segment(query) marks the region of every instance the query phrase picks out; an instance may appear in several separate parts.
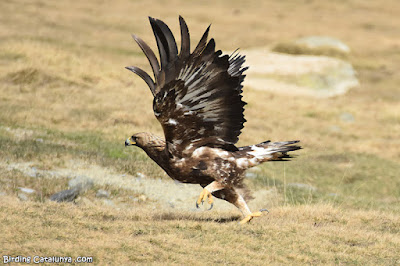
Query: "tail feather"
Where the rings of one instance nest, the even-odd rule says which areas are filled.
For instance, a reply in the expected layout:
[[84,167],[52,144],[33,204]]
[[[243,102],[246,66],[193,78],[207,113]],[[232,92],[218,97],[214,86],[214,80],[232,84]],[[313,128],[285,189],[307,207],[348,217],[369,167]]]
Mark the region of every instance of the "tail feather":
[[293,141],[273,142],[267,141],[263,142],[256,145],[241,147],[237,153],[238,157],[238,166],[244,168],[248,168],[253,167],[267,161],[289,161],[287,160],[294,157],[287,152],[295,151],[301,149],[301,146],[293,145],[294,144],[300,142],[297,140]]

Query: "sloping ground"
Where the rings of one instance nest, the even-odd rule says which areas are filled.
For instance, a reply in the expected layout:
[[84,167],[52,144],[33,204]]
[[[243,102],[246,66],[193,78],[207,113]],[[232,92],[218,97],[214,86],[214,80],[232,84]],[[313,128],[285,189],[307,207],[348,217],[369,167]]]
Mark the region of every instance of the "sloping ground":
[[[115,0],[112,5],[105,1],[0,1],[0,190],[0,255],[45,256],[93,256],[97,264],[257,264],[334,264],[399,265],[399,191],[400,133],[399,48],[399,1],[308,1],[300,3],[293,1],[173,1],[167,5],[159,1],[139,1]],[[249,182],[258,190],[252,208],[267,207],[271,213],[245,226],[238,226],[238,210],[219,201],[211,212],[193,211],[193,204],[200,190],[198,186],[180,186],[162,176],[161,170],[140,151],[123,149],[123,141],[138,130],[163,134],[151,108],[152,98],[143,81],[124,70],[124,66],[135,65],[151,71],[146,59],[128,35],[134,32],[156,49],[153,34],[147,20],[148,15],[163,19],[179,37],[178,14],[185,17],[195,44],[208,25],[212,23],[210,34],[216,40],[217,48],[227,52],[241,46],[243,52],[256,49],[255,59],[244,84],[244,98],[248,103],[245,113],[247,121],[239,145],[253,144],[265,140],[283,140],[300,139],[304,148],[291,163],[263,165]],[[329,35],[344,41],[352,50],[347,59],[358,73],[360,85],[337,97],[315,99],[296,95],[283,87],[290,81],[297,90],[303,82],[313,85],[323,84],[324,79],[312,78],[301,72],[292,81],[287,75],[258,73],[251,77],[251,71],[268,66],[291,68],[296,66],[278,58],[275,64],[265,64],[258,48],[313,34]],[[68,180],[79,175],[89,176],[95,180],[95,187],[79,198],[76,203],[60,204],[46,201],[50,195],[67,187]],[[26,201],[18,200],[19,187],[34,189],[36,194]],[[107,189],[111,195],[106,201],[95,196],[97,189]],[[288,94],[272,93],[264,88],[280,88]],[[261,91],[250,85],[258,79]],[[274,83],[267,83],[264,78],[275,78]]]
[[19,202],[13,198],[5,197],[0,202],[0,229],[2,233],[0,240],[2,255],[45,256],[91,256],[96,264],[152,263],[173,264],[251,264],[262,265],[274,263],[310,264],[337,264],[396,265],[400,263],[399,251],[400,247],[400,216],[396,214],[380,213],[373,211],[350,211],[328,205],[278,207],[272,210],[270,214],[255,220],[249,225],[239,226],[237,222],[238,217],[230,212],[197,213],[183,212],[170,212],[162,209],[150,210],[144,206],[128,210],[116,210],[111,208],[91,206],[87,207],[70,204]]
[[[97,187],[109,187],[113,189],[123,189],[129,191],[134,195],[143,195],[147,205],[155,206],[164,210],[182,210],[194,212],[204,211],[204,208],[198,209],[195,207],[195,203],[202,189],[199,185],[186,184],[175,182],[169,179],[154,178],[148,177],[141,173],[134,176],[127,174],[120,174],[112,169],[108,169],[97,165],[77,160],[71,160],[66,162],[65,167],[48,170],[37,169],[34,162],[16,163],[0,163],[0,169],[10,172],[16,171],[20,172],[24,175],[32,178],[31,182],[35,182],[34,178],[59,179],[73,179],[77,177],[83,176],[92,180]],[[254,193],[255,199],[251,202],[250,207],[255,210],[266,208],[274,204],[278,196],[276,189],[265,190],[264,188]],[[213,210],[229,210],[236,211],[237,215],[241,213],[232,205],[222,200],[215,198],[215,202]],[[114,206],[118,208],[132,208],[128,203]],[[115,197],[117,203],[119,197]],[[88,203],[84,199],[83,204]],[[83,193],[82,197],[87,196]],[[210,206],[204,206],[205,209]],[[79,203],[83,202],[78,199]]]

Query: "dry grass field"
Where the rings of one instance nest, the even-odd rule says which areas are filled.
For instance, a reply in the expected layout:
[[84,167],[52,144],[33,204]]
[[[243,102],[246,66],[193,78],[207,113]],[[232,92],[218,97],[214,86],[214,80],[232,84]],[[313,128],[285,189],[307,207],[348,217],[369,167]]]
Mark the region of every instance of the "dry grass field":
[[[0,241],[0,256],[92,256],[95,264],[257,264],[339,264],[400,265],[400,95],[400,2],[396,0],[374,1],[349,0],[343,1],[172,1],[66,1],[12,0],[0,2]],[[139,174],[156,182],[173,183],[140,149],[123,147],[124,140],[134,132],[148,131],[162,135],[162,130],[152,112],[152,96],[144,82],[123,67],[134,65],[150,70],[146,59],[129,34],[134,33],[156,48],[147,16],[161,18],[179,36],[178,15],[182,15],[188,24],[193,42],[198,41],[209,23],[218,48],[224,51],[271,47],[279,43],[310,35],[328,35],[344,41],[353,50],[345,59],[356,68],[360,85],[344,95],[325,99],[257,91],[244,85],[245,114],[247,121],[238,145],[254,144],[269,139],[274,141],[300,139],[304,148],[292,162],[267,163],[253,170],[247,182],[257,196],[252,208],[268,207],[270,213],[244,226],[238,226],[239,212],[233,207],[195,212],[183,202],[174,201],[175,208],[168,207],[169,195],[184,193],[178,185],[163,198],[163,189],[155,192],[161,200],[154,200],[138,193],[123,177],[134,177]],[[49,196],[66,188],[70,177],[82,173],[101,177],[94,187],[73,203],[57,204],[48,200]],[[35,192],[27,202],[18,199],[19,187],[33,188]],[[110,190],[112,205],[95,197],[97,189]],[[351,113],[355,121],[344,121],[340,118],[343,113]],[[28,170],[37,169],[41,174],[32,177]],[[304,189],[292,184],[304,184],[315,189]]]

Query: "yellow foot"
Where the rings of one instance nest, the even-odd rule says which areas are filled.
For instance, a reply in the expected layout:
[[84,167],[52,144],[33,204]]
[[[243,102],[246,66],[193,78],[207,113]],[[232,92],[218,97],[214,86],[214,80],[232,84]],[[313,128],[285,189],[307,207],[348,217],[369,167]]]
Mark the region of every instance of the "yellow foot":
[[262,212],[266,212],[268,213],[270,212],[266,209],[261,209],[260,211],[252,213],[246,216],[246,217],[238,223],[243,224],[250,222],[254,217],[258,217],[262,216]]
[[199,197],[196,203],[196,207],[199,208],[200,202],[202,205],[204,201],[208,198],[208,203],[210,204],[210,208],[207,210],[211,210],[213,207],[213,198],[211,192],[204,188]]

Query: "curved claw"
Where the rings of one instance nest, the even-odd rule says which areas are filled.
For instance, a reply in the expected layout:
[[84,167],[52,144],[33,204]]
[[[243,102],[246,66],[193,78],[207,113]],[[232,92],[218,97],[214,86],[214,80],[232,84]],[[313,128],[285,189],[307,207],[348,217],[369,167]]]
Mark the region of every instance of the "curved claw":
[[211,205],[209,209],[207,210],[211,210],[213,207],[213,198],[211,192],[210,193],[207,189],[203,189],[203,190],[200,195],[197,201],[196,202],[196,208],[199,208],[200,202],[203,206],[204,201],[208,198],[208,203]]
[[[196,203],[196,208],[200,208],[200,207],[197,201]],[[201,205],[203,205],[204,201],[201,201]],[[211,207],[210,210],[212,207],[211,205]]]

